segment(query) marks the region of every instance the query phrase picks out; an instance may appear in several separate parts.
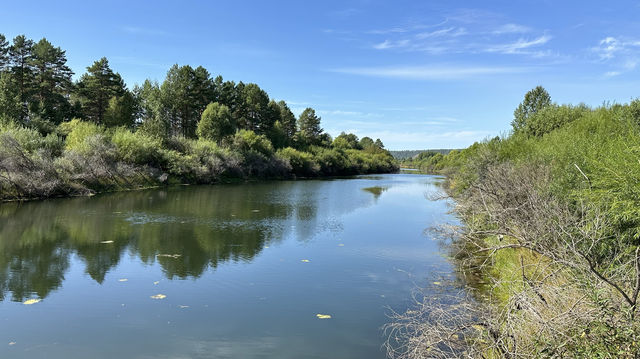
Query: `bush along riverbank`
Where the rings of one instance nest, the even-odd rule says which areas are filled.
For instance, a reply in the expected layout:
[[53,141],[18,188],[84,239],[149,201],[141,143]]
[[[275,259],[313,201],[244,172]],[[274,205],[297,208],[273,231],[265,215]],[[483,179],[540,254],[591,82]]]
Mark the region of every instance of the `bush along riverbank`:
[[111,69],[106,58],[95,61],[76,82],[72,81],[73,73],[67,65],[65,52],[45,39],[36,42],[19,35],[10,43],[0,33],[0,200],[16,200],[88,194],[169,184],[202,184],[233,180],[346,175],[392,172],[399,168],[380,140],[343,133],[334,139],[321,128],[321,119],[312,108],[306,108],[297,119],[284,101],[275,102],[258,85],[223,81],[221,75],[213,79],[204,67],[172,66],[161,84],[149,80],[129,90],[119,74]]
[[638,358],[640,354],[640,323],[638,303],[640,287],[640,100],[595,108],[553,104],[546,90],[540,86],[528,93],[514,114],[513,130],[509,135],[486,140],[463,150],[427,157],[423,167],[447,176],[449,194],[457,201],[455,210],[465,225],[452,231],[451,251],[467,281],[468,296],[458,295],[438,300],[427,300],[417,309],[399,316],[390,328],[400,343],[390,349],[391,356],[406,358],[448,357],[505,358],[567,357],[576,358]]

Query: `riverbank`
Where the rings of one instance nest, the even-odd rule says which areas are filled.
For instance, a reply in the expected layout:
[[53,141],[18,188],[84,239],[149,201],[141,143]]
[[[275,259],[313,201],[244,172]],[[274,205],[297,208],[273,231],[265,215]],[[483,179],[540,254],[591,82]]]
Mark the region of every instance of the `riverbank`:
[[528,357],[637,358],[640,353],[640,325],[637,319],[640,288],[640,169],[637,145],[640,140],[640,100],[626,104],[594,108],[551,104],[535,111],[508,136],[490,139],[444,156],[430,156],[422,166],[448,177],[448,193],[456,200],[455,211],[464,223],[464,227],[452,229],[449,249],[463,276],[472,275],[479,280],[467,283],[468,297],[457,297],[445,305],[427,307],[419,314],[425,325],[403,328],[412,333],[408,342],[416,345],[400,357],[409,358],[465,356],[470,357],[523,358]]
[[240,131],[222,145],[205,139],[190,139],[175,137],[161,140],[137,131],[133,132],[124,128],[109,129],[86,122],[75,120],[61,125],[59,131],[43,136],[36,130],[16,125],[0,126],[0,200],[25,200],[54,197],[85,196],[103,192],[137,189],[175,184],[207,184],[258,179],[274,179],[350,175],[373,173],[389,173],[397,170],[397,165],[387,151],[375,146],[358,149],[328,145],[309,146],[300,150],[288,147],[275,150],[268,138],[249,131]]

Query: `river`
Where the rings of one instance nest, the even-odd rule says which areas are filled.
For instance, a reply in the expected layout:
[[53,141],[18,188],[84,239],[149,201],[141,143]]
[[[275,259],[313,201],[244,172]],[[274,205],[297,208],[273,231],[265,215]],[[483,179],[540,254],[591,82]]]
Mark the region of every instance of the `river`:
[[183,186],[99,195],[91,198],[56,199],[36,202],[0,204],[0,358],[385,358],[382,327],[388,320],[390,308],[402,312],[411,306],[415,288],[444,286],[454,272],[427,228],[451,221],[446,202],[429,200],[425,193],[438,191],[439,177],[411,174],[391,174],[340,179],[267,182],[208,186]]

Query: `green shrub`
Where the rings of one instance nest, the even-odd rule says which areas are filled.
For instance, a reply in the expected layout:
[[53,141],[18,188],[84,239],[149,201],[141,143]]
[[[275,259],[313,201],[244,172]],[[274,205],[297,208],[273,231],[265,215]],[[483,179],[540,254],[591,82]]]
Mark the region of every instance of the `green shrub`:
[[116,147],[118,158],[126,162],[141,165],[158,165],[161,157],[160,152],[163,143],[155,137],[141,132],[133,132],[123,127],[119,127],[113,133],[111,140]]
[[267,137],[263,135],[259,135],[252,131],[248,130],[239,130],[234,136],[231,143],[231,148],[239,151],[244,154],[251,152],[256,152],[268,157],[272,155],[274,151],[271,143]]
[[320,168],[314,160],[314,156],[310,153],[299,151],[290,147],[286,147],[277,151],[277,156],[289,164],[293,173],[299,176],[312,176],[318,173]]
[[74,119],[68,122],[65,122],[59,125],[59,132],[66,136],[65,142],[66,144],[65,148],[68,150],[72,150],[81,153],[85,152],[89,150],[85,143],[88,138],[98,136],[104,136],[104,128],[93,123],[82,121],[78,119]]

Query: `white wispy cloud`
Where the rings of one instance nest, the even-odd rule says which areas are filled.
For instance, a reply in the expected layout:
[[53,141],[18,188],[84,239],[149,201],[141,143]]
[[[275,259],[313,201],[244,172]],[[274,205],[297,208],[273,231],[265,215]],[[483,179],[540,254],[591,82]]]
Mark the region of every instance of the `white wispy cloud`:
[[591,48],[598,58],[598,62],[605,63],[613,69],[604,73],[605,77],[609,78],[618,76],[626,72],[632,71],[636,69],[640,60],[640,40],[630,38],[609,36],[599,41],[597,45]]
[[526,50],[532,47],[537,47],[545,44],[551,40],[551,36],[546,34],[531,40],[521,38],[514,42],[509,43],[505,44],[495,45],[486,48],[486,52],[493,52],[505,54],[520,54],[525,53],[532,54]]
[[373,45],[373,49],[383,50],[387,49],[396,48],[406,47],[410,45],[410,40],[406,39],[402,40],[395,41],[385,40],[384,42]]
[[528,33],[532,31],[532,29],[526,26],[521,25],[517,24],[510,23],[501,26],[496,29],[491,33],[497,35],[509,34]]
[[530,71],[530,68],[520,67],[460,66],[456,67],[452,66],[393,66],[389,67],[360,67],[333,69],[327,70],[331,72],[365,76],[395,78],[404,79],[427,80],[460,80],[478,76],[520,73]]
[[630,39],[626,39],[609,36],[603,39],[599,42],[598,46],[594,47],[593,49],[599,56],[603,60],[609,60],[619,55],[628,55],[632,53],[640,51],[640,40]]
[[429,32],[424,32],[416,34],[415,37],[418,39],[423,39],[439,37],[456,37],[464,35],[468,33],[466,29],[462,27],[451,27],[447,28],[436,30]]

